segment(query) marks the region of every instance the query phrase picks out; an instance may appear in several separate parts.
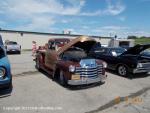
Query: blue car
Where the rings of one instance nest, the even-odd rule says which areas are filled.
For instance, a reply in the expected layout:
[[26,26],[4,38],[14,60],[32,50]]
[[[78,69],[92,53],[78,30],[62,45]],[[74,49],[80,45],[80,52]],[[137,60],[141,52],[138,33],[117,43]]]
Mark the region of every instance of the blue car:
[[3,88],[11,88],[12,84],[12,78],[10,68],[10,64],[8,58],[6,54],[6,52],[4,48],[3,42],[1,36],[0,37],[0,89]]

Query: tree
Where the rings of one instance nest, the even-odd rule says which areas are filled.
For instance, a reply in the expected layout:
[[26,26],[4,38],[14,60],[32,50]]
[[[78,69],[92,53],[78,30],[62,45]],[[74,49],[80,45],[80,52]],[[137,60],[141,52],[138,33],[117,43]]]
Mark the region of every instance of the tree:
[[135,36],[128,36],[128,39],[137,39],[139,37]]

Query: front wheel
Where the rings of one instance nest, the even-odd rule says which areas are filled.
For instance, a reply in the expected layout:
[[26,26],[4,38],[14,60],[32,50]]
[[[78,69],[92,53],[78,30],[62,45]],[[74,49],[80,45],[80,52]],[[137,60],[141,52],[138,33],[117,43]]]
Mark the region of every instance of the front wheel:
[[67,84],[67,83],[62,70],[60,70],[59,75],[59,82],[62,86],[66,86]]
[[118,74],[122,76],[127,76],[128,72],[127,67],[123,65],[119,65],[117,69]]

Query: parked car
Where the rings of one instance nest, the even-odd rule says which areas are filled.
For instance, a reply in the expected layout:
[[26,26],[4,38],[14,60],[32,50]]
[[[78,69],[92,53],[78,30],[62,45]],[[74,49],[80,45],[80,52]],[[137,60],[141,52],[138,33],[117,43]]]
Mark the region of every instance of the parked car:
[[[0,42],[0,88],[10,88],[12,85],[12,78],[11,73],[10,64],[7,57],[4,47],[3,42]],[[1,35],[0,37],[0,41],[3,41],[1,39]]]
[[[39,50],[37,51],[36,60],[36,65],[37,69],[41,69],[46,71],[47,72],[51,75],[53,79],[57,79],[61,85],[79,85],[95,83],[99,83],[103,81],[106,76],[105,71],[106,63],[103,61],[88,57],[88,53],[91,48],[96,42],[96,41],[90,38],[82,36],[83,37],[81,37],[74,39],[68,43],[68,39],[50,39],[48,42],[48,48],[44,50]],[[58,46],[57,44],[60,44],[61,42],[61,47],[58,49],[57,50]]]
[[146,50],[140,53],[143,57],[150,58],[150,50]]
[[116,70],[118,73],[118,74],[122,76],[127,76],[131,74],[129,73],[133,73],[130,75],[137,73],[146,73],[150,72],[150,59],[149,57],[145,57],[141,54],[140,53],[145,50],[145,49],[150,48],[150,44],[146,44],[144,45],[137,45],[133,47],[132,47],[127,50],[123,48],[119,48],[105,47],[101,47],[94,50],[95,51],[90,51],[89,55],[92,57],[96,58],[101,59],[107,62],[108,65],[107,66],[108,69]]
[[20,46],[17,42],[11,41],[7,41],[6,43],[5,41],[5,46],[7,53],[16,53],[21,54],[21,44]]

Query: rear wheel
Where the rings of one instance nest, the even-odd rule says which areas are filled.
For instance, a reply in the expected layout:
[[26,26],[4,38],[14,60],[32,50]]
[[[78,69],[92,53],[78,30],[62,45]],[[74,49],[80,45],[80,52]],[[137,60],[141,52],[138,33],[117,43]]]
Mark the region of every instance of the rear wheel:
[[40,67],[40,63],[38,59],[36,59],[36,67],[39,71],[41,68]]
[[118,74],[122,76],[127,76],[128,72],[128,71],[127,67],[123,65],[119,65],[117,69]]

